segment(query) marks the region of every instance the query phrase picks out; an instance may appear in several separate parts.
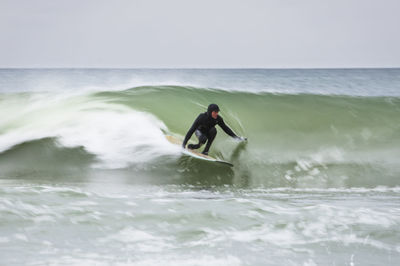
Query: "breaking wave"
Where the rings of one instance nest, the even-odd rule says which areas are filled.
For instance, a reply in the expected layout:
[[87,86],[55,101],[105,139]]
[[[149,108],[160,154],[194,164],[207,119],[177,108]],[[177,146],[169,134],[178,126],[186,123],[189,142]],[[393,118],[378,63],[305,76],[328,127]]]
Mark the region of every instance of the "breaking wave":
[[[360,97],[331,95],[254,93],[179,86],[143,86],[120,91],[87,92],[77,95],[42,93],[41,92],[0,94],[0,113],[4,114],[0,122],[0,167],[5,170],[2,175],[9,175],[24,167],[44,171],[50,168],[125,169],[133,171],[158,171],[164,175],[174,175],[176,180],[183,176],[203,180],[219,178],[223,182],[244,186],[301,187],[366,187],[399,185],[400,160],[400,97]],[[211,155],[232,161],[236,167],[226,169],[181,156],[179,148],[169,143],[164,137],[164,132],[169,132],[183,137],[196,116],[212,101],[221,106],[221,115],[230,127],[238,134],[249,138],[248,144],[237,144],[220,130],[211,150]]]

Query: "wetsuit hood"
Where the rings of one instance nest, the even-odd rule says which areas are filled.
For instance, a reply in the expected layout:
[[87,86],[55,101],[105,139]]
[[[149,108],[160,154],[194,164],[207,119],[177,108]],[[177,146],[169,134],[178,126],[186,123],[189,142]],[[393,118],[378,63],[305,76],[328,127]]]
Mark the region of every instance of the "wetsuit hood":
[[211,115],[212,112],[215,111],[219,112],[220,110],[217,104],[211,104],[208,106],[207,113],[209,115]]

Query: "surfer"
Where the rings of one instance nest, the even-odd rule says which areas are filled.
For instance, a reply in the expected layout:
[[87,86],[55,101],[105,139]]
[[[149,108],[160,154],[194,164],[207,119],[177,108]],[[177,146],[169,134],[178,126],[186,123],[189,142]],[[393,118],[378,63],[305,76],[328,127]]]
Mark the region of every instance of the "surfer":
[[240,137],[235,134],[224,122],[223,118],[218,115],[219,111],[218,105],[214,104],[210,104],[208,107],[207,112],[199,114],[198,116],[189,130],[186,135],[182,145],[184,149],[188,141],[194,133],[199,140],[199,144],[189,144],[187,149],[197,149],[207,142],[202,154],[208,155],[209,150],[212,143],[215,138],[217,131],[215,127],[217,124],[223,129],[225,133],[234,138],[241,141],[246,140],[246,138]]

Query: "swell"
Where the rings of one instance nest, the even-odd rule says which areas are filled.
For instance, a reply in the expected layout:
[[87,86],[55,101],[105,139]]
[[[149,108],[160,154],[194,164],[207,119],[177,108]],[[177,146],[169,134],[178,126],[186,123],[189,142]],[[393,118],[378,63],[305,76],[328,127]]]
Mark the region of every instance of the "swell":
[[0,154],[0,164],[1,172],[0,177],[5,178],[28,177],[33,179],[35,178],[42,177],[46,174],[54,178],[60,175],[69,177],[76,174],[81,173],[87,169],[89,165],[95,163],[96,159],[95,155],[88,153],[82,146],[69,148],[70,147],[63,147],[58,143],[56,138],[44,138],[29,141],[18,144]]

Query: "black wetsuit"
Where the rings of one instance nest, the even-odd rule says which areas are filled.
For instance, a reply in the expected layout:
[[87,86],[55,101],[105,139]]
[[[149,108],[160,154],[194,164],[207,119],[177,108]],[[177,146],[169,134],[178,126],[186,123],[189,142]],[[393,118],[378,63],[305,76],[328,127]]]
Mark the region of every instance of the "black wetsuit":
[[216,119],[212,118],[212,117],[210,112],[206,112],[200,114],[196,119],[191,127],[187,133],[183,142],[183,147],[186,147],[186,144],[196,130],[196,135],[199,139],[199,143],[195,145],[190,145],[189,148],[194,149],[198,148],[208,140],[207,144],[203,152],[204,153],[208,153],[210,147],[217,133],[215,125],[219,125],[223,129],[225,133],[232,137],[237,137],[235,133],[225,124],[223,119],[220,115]]

